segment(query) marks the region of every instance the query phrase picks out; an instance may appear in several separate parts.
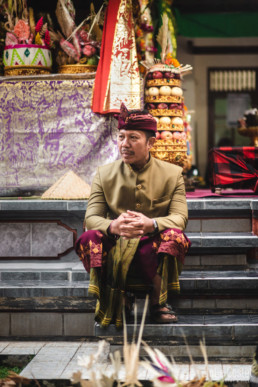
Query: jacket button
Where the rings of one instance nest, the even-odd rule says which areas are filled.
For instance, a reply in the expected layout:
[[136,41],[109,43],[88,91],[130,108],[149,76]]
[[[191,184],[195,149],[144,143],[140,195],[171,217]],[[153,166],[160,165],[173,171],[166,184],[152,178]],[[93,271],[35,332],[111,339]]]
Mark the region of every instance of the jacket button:
[[136,187],[138,188],[136,189],[140,189],[138,190],[142,189],[142,185],[140,184],[139,183]]
[[142,206],[141,205],[140,203],[136,203],[136,209],[138,209]]

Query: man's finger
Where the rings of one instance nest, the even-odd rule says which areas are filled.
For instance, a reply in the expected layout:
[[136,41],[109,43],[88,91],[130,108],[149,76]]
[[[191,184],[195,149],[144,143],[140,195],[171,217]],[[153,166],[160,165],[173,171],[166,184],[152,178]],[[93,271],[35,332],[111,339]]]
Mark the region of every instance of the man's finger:
[[129,210],[127,210],[127,214],[131,214],[129,215],[136,217],[134,216],[138,217],[143,214],[141,214],[141,213]]
[[136,223],[121,224],[120,229],[135,230],[133,229],[138,230],[143,229],[144,225],[142,222],[134,222]]
[[144,221],[143,223],[140,219],[140,221],[134,221],[129,223],[128,225],[132,226],[131,227],[139,229],[139,228],[143,228],[144,224]]
[[124,229],[125,230],[121,230],[120,235],[123,236],[127,236],[134,237],[143,235],[143,230],[138,230],[134,229],[130,230]]

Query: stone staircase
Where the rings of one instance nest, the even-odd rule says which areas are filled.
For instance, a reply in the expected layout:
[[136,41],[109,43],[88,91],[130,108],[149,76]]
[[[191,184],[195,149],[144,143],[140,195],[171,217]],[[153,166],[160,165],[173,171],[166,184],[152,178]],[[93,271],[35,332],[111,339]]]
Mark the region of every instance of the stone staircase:
[[[147,316],[144,332],[144,338],[149,344],[159,348],[166,354],[172,354],[177,361],[186,362],[188,358],[184,336],[196,361],[201,359],[199,344],[200,339],[205,338],[209,358],[215,361],[238,362],[250,362],[255,348],[258,343],[258,246],[257,223],[258,199],[232,200],[227,199],[207,200],[188,200],[190,220],[186,232],[193,243],[181,275],[181,293],[172,303],[177,312],[179,320],[177,324],[171,325],[151,324]],[[123,332],[111,326],[105,330],[94,323],[94,315],[95,301],[88,296],[88,275],[76,257],[69,251],[69,259],[49,260],[0,260],[0,339],[36,339],[75,340],[79,339],[94,340],[104,338],[110,342],[113,351],[123,343]],[[24,219],[42,219],[44,210],[44,219],[52,219],[54,203],[34,203],[30,214],[30,207],[27,200],[23,211],[21,203],[13,203],[9,211],[7,205],[0,204],[0,209],[4,210],[5,219],[14,221],[18,215],[20,223]],[[74,204],[66,212],[63,202],[60,214],[63,223],[69,223],[69,215],[72,211],[74,225],[82,219],[86,206]],[[139,324],[144,300],[137,298]],[[133,321],[128,321],[128,334],[133,334]],[[55,218],[58,219],[58,205],[54,210]]]

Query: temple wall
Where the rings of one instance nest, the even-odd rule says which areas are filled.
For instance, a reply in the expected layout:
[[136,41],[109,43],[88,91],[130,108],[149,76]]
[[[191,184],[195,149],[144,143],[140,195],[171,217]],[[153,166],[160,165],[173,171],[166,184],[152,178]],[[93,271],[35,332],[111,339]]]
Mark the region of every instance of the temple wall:
[[192,116],[193,138],[193,147],[194,159],[197,164],[203,176],[205,175],[208,151],[208,94],[207,75],[209,67],[258,67],[258,54],[248,55],[227,55],[223,54],[219,55],[194,55],[190,53],[187,46],[187,42],[190,41],[196,46],[204,46],[208,47],[213,46],[257,46],[258,42],[258,38],[233,38],[235,39],[221,38],[216,39],[212,38],[202,38],[191,39],[180,37],[178,39],[178,52],[177,57],[182,64],[190,63],[193,67],[193,74],[185,76],[183,87],[184,91],[185,102],[189,110],[195,110],[195,114]]

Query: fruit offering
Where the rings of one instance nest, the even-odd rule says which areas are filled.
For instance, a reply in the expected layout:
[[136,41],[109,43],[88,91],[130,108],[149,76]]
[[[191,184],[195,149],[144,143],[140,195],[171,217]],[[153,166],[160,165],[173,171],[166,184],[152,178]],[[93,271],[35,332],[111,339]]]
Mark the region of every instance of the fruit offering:
[[145,93],[145,107],[157,120],[158,126],[158,130],[162,130],[166,131],[170,130],[175,131],[183,131],[184,129],[182,117],[183,115],[183,92],[181,86],[181,75],[179,69],[165,64],[155,64],[149,71],[146,76]]
[[146,75],[145,90],[145,107],[153,116],[157,122],[157,127],[158,131],[156,136],[157,140],[151,152],[153,156],[178,165],[183,166],[187,156],[187,150],[186,133],[184,129],[184,108],[182,84],[182,72],[191,70],[191,66],[181,67],[179,64],[178,67],[162,63],[158,63],[149,69]]

